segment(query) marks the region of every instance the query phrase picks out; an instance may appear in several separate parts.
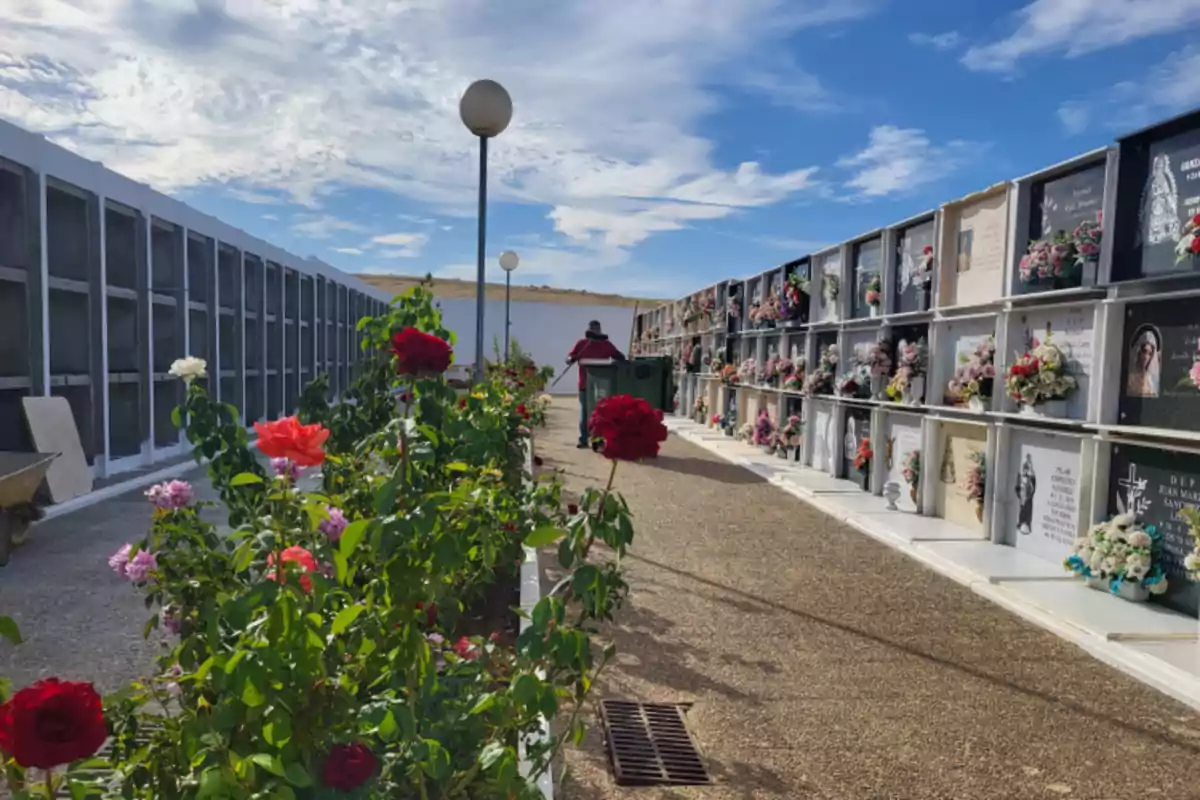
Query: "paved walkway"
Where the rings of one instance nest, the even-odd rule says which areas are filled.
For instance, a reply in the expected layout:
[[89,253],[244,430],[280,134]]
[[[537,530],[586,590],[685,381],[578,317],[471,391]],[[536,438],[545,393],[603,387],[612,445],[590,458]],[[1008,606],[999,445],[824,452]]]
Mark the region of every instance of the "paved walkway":
[[[1125,676],[921,565],[836,521],[744,470],[672,435],[657,462],[619,466],[617,484],[635,514],[636,538],[627,568],[633,595],[608,631],[619,647],[619,662],[602,680],[596,695],[662,702],[694,701],[689,720],[719,784],[706,789],[618,789],[611,780],[597,728],[591,729],[582,749],[568,752],[562,796],[569,800],[621,798],[826,798],[830,800],[1018,800],[1065,797],[1086,800],[1200,798],[1200,715]],[[573,446],[577,411],[569,401],[556,401],[549,430],[538,435],[537,450],[575,491],[604,480],[608,462]]]

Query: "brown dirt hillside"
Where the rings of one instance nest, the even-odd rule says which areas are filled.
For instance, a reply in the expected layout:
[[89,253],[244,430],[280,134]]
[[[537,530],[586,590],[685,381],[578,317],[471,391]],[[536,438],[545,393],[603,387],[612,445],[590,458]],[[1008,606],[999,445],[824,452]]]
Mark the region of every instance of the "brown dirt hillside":
[[[643,311],[657,306],[666,301],[660,299],[632,298],[619,295],[590,292],[586,290],[562,289],[543,286],[512,285],[511,290],[511,300],[515,302],[543,302],[570,305],[594,305],[631,307],[638,303]],[[473,281],[434,278],[433,283],[433,292],[436,298],[451,299],[471,299],[475,297],[476,286]],[[422,281],[421,277],[409,276],[360,274],[355,276],[390,294],[400,294]],[[505,289],[504,284],[490,283],[485,286],[488,300],[503,300]]]

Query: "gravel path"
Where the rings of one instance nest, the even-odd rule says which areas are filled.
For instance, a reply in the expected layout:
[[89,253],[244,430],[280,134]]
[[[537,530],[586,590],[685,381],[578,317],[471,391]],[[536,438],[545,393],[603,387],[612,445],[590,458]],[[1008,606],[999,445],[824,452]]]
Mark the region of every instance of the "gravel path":
[[[712,787],[681,789],[620,789],[611,779],[597,725],[580,748],[569,749],[562,794],[568,800],[623,798],[826,798],[830,800],[1019,800],[1064,797],[1097,800],[1200,798],[1200,716],[887,547],[844,526],[748,472],[673,436],[656,462],[620,465],[616,482],[635,515],[636,537],[627,567],[632,598],[605,633],[618,643],[619,661],[601,680],[596,696],[663,702],[695,702],[688,719],[718,783]],[[609,462],[573,446],[578,410],[570,401],[556,401],[548,431],[539,433],[537,451],[574,491],[603,483]]]

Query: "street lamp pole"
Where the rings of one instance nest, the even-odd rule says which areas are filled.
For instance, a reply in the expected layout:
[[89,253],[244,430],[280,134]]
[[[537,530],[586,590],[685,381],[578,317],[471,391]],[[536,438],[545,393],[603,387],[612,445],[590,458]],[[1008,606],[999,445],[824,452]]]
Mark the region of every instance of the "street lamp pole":
[[497,136],[507,128],[512,116],[512,103],[508,92],[497,82],[485,79],[472,83],[460,99],[460,116],[465,126],[480,139],[479,165],[478,230],[477,255],[477,300],[474,378],[476,383],[483,380],[485,371],[484,344],[484,326],[486,294],[485,258],[486,238],[487,151],[489,138]]
[[519,263],[519,256],[514,251],[504,251],[499,258],[499,262],[506,275],[505,318],[504,349],[504,359],[507,364],[509,357],[510,305],[511,274],[517,267]]

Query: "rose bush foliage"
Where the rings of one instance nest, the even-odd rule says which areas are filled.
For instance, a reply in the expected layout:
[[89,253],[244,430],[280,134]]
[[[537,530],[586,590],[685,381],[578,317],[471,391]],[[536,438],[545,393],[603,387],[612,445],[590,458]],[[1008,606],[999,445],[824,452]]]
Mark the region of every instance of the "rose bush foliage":
[[[618,566],[634,535],[628,507],[611,486],[586,491],[576,506],[564,507],[558,480],[532,480],[526,469],[529,412],[546,380],[511,381],[504,371],[460,396],[438,370],[443,352],[425,336],[454,344],[427,292],[420,287],[393,301],[385,314],[359,322],[366,357],[342,402],[330,403],[324,379],[305,388],[298,417],[259,425],[259,454],[251,448],[236,408],[213,401],[195,367],[177,419],[222,500],[215,510],[178,485],[154,490],[151,531],[120,554],[120,574],[146,595],[146,635],[159,628],[165,645],[154,674],[104,698],[108,748],[89,760],[96,737],[94,705],[79,712],[84,746],[30,759],[2,721],[19,713],[21,693],[0,708],[0,740],[11,790],[21,797],[226,798],[530,798],[539,796],[531,776],[519,769],[518,742],[538,775],[568,739],[579,740],[589,690],[613,652],[598,652],[590,633],[594,621],[611,618],[628,590]],[[529,612],[523,631],[480,629],[480,613],[499,588],[515,586],[527,547],[555,547],[568,576]],[[558,738],[532,738],[546,717],[565,716]],[[33,783],[28,767],[61,767]],[[594,543],[603,541],[612,560],[597,560]],[[291,462],[268,471],[263,455]]]

